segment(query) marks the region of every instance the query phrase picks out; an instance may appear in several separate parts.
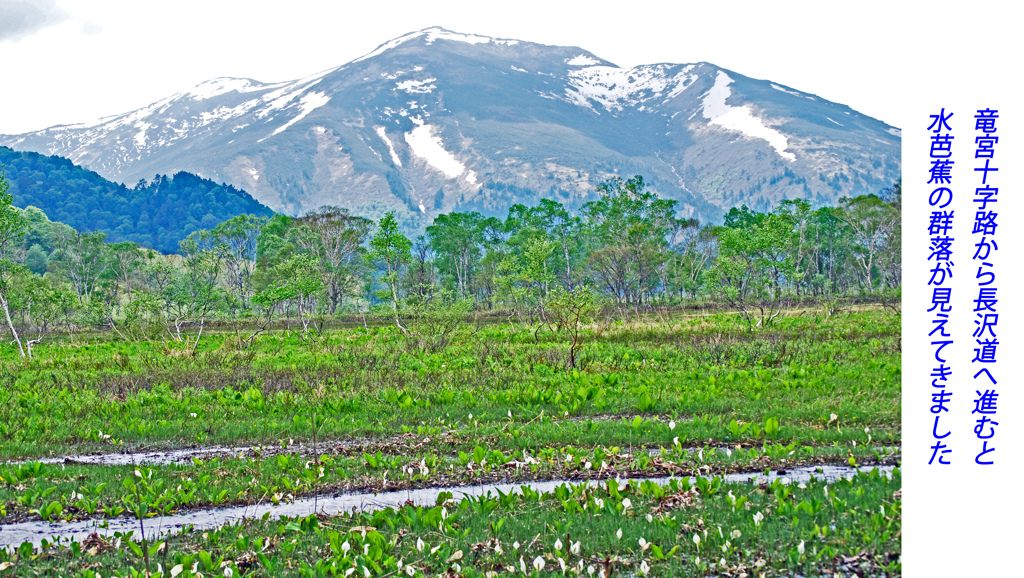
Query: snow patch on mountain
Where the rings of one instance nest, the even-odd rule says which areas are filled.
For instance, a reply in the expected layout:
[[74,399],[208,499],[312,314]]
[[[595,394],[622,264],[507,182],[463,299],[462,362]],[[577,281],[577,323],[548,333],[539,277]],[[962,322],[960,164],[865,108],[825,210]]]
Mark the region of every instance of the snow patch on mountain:
[[675,87],[666,95],[665,102],[666,102],[680,95],[700,77],[695,74],[689,74],[689,72],[695,68],[695,65],[688,65],[673,78],[672,82],[675,83]]
[[689,74],[692,65],[685,67],[682,71],[670,76],[671,65],[650,65],[625,69],[611,66],[594,66],[569,71],[568,76],[570,88],[566,88],[566,97],[569,102],[583,106],[586,100],[593,100],[602,105],[607,111],[621,111],[626,106],[637,106],[652,98],[660,98],[671,88],[667,98],[675,97],[688,87],[697,77]]
[[[310,92],[302,97],[297,104],[300,109],[299,113],[284,124],[276,129],[270,136],[277,135],[296,123],[317,108],[328,103],[331,97],[322,92]],[[270,137],[265,137],[257,142],[260,142]]]
[[421,118],[413,117],[410,119],[417,125],[412,131],[405,133],[404,137],[414,155],[426,161],[429,165],[443,173],[450,179],[455,179],[467,172],[466,179],[471,183],[476,183],[476,174],[472,171],[467,171],[466,166],[451,153],[444,148],[442,139],[434,134],[435,127],[424,122]]
[[437,40],[447,40],[463,42],[471,44],[491,43],[502,44],[510,46],[518,44],[518,40],[509,40],[497,39],[490,37],[477,35],[457,33],[446,30],[442,28],[431,28],[423,31],[426,35],[426,44],[430,45]]
[[791,95],[798,96],[803,96],[801,93],[791,90],[773,83],[769,85],[774,89]]
[[213,79],[202,83],[189,90],[186,94],[196,100],[203,100],[211,98],[231,92],[247,93],[262,90],[283,84],[271,85],[254,85],[249,79],[227,78],[226,77]]
[[141,121],[134,126],[140,129],[134,138],[135,145],[137,149],[145,149],[147,137],[146,133],[149,128],[154,126],[147,122]]
[[438,40],[458,41],[473,44],[495,43],[510,46],[518,44],[519,40],[497,39],[490,37],[477,35],[456,33],[437,27],[433,27],[403,35],[379,46],[369,53],[353,60],[349,64],[361,62],[388,51],[416,38],[425,37],[425,44],[431,45]]
[[400,167],[402,166],[401,160],[396,153],[392,142],[386,134],[385,128],[381,126],[374,127],[377,135],[385,142],[389,150],[391,158],[396,165]]
[[581,54],[570,59],[565,62],[571,66],[587,66],[599,64],[599,61],[595,59],[585,55]]
[[891,128],[887,129],[887,132],[895,136],[900,137],[902,133],[901,129],[892,127],[894,128]]
[[715,84],[709,91],[703,101],[703,116],[709,120],[711,124],[718,125],[729,130],[738,131],[750,138],[766,140],[777,152],[783,158],[790,161],[796,161],[795,155],[785,150],[789,144],[786,136],[774,129],[767,126],[758,118],[754,117],[748,106],[738,107],[731,106],[725,103],[731,94],[729,86],[733,81],[725,72],[719,71],[717,75]]
[[404,91],[410,94],[429,94],[437,87],[433,83],[438,79],[434,78],[429,78],[424,80],[408,80],[396,83],[396,89]]

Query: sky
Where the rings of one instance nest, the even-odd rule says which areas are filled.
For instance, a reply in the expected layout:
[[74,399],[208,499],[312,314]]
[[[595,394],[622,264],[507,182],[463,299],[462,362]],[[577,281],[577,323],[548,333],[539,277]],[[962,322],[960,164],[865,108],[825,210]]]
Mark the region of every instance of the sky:
[[[933,3],[926,14],[895,2],[729,2],[726,8],[707,2],[559,2],[527,0],[507,3],[398,1],[384,3],[354,2],[194,0],[0,0],[0,75],[0,134],[16,134],[55,125],[85,122],[139,108],[214,77],[229,76],[272,82],[294,79],[347,62],[402,34],[435,25],[457,31],[550,44],[579,46],[621,66],[666,62],[679,63],[706,61],[754,78],[763,78],[846,105],[898,127],[899,98],[894,98],[905,81],[908,58],[938,69],[926,56],[941,26],[943,3]],[[959,20],[975,18],[982,24],[985,18],[950,2]]]

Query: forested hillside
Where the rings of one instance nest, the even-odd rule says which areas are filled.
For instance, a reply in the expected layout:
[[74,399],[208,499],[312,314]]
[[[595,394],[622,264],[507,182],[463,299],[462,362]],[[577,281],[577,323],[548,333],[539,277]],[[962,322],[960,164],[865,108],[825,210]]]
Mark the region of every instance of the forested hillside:
[[168,253],[177,252],[179,242],[197,229],[211,229],[221,222],[241,214],[269,216],[274,213],[241,190],[181,171],[172,177],[157,174],[150,183],[141,179],[133,188],[106,180],[97,173],[75,165],[68,159],[0,147],[0,164],[9,183],[15,206],[40,208],[51,220],[65,223],[81,232],[101,232],[106,234],[108,242],[134,241],[145,247]]

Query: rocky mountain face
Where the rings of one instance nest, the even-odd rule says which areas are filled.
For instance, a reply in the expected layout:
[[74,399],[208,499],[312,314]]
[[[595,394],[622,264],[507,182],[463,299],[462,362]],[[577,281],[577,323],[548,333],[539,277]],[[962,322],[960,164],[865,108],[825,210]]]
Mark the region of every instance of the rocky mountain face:
[[845,106],[766,80],[756,80],[711,64],[656,64],[623,69],[583,49],[484,37],[431,28],[404,35],[345,65],[291,82],[268,84],[248,79],[218,78],[135,111],[87,125],[58,126],[23,135],[0,135],[0,146],[64,156],[108,178],[127,183],[184,170],[243,189],[274,210],[295,215],[325,205],[337,205],[371,217],[393,209],[407,226],[418,229],[443,212],[470,210],[503,215],[510,204],[552,198],[573,207],[593,198],[595,185],[613,176],[641,174],[662,197],[678,200],[681,214],[714,221],[731,207],[743,204],[764,211],[783,199],[805,198],[817,205],[834,203],[839,197],[875,192],[900,178],[900,130]]

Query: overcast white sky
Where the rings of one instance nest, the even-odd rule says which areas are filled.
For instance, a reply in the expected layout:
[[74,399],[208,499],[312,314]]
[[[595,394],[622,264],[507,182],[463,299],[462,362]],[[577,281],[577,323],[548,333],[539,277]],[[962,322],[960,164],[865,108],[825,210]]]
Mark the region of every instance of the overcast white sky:
[[1010,38],[985,36],[986,11],[934,2],[919,10],[897,2],[654,2],[634,0],[611,3],[534,1],[502,2],[354,2],[195,0],[0,0],[0,133],[13,134],[59,124],[80,122],[133,110],[211,78],[222,76],[246,77],[268,82],[292,79],[342,64],[403,33],[435,25],[458,31],[551,44],[580,46],[621,66],[665,62],[710,62],[752,77],[769,79],[843,104],[897,126],[901,91],[906,83],[908,67],[954,73],[959,82],[970,81],[970,64],[982,48],[961,34],[949,40],[954,50],[940,48],[944,19],[955,19],[960,30],[972,30],[989,45],[1010,42]]

